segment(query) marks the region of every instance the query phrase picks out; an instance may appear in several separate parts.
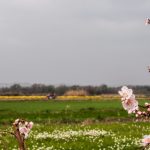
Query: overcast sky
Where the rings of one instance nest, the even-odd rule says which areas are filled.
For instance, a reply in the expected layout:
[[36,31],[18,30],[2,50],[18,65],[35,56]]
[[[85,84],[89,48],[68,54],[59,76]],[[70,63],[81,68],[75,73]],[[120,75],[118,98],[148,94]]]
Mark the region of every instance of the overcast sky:
[[75,0],[1,0],[0,3],[0,83],[32,83],[59,84],[65,84],[70,85],[74,84],[87,85],[97,85],[106,84],[110,86],[127,85],[150,85],[150,74],[147,70],[147,66],[150,65],[150,43],[150,25],[145,27],[144,20],[148,17],[150,17],[150,0]]

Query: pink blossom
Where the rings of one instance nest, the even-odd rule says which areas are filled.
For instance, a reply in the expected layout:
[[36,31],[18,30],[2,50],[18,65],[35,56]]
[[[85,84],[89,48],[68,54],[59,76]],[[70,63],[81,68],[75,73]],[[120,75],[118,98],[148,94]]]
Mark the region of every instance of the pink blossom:
[[121,89],[121,91],[119,91],[119,95],[120,94],[122,98],[121,97],[123,108],[129,112],[127,113],[135,113],[138,109],[138,101],[136,101],[135,96],[133,93],[132,89],[127,88],[129,87],[123,86]]
[[134,99],[128,99],[128,101],[122,102],[123,108],[129,112],[127,113],[132,113],[137,110],[138,110],[138,102]]
[[121,89],[121,91],[117,92],[121,95],[122,99],[123,100],[127,100],[131,98],[132,95],[133,97],[133,93],[132,89],[127,88],[129,87],[123,86]]
[[20,134],[24,135],[25,140],[27,138],[30,131],[31,130],[25,127],[21,127],[19,128]]
[[32,129],[33,126],[33,122],[29,122],[27,126],[29,129]]
[[142,140],[142,145],[145,146],[149,145],[150,143],[150,135],[145,135],[143,139]]
[[143,113],[140,111],[138,111],[137,114],[140,115]]
[[18,124],[20,120],[18,119],[17,119],[14,121],[14,125],[17,125]]
[[146,25],[150,24],[150,19],[148,17],[145,21],[145,25]]
[[30,131],[33,126],[33,122],[31,122],[23,121],[19,119],[15,121],[17,123],[19,130],[20,134],[24,136],[25,140],[27,138]]
[[148,104],[146,101],[145,106],[149,106],[149,102]]
[[19,130],[21,134],[25,134],[28,133],[29,130],[25,127],[19,127]]
[[27,120],[24,124],[25,124],[26,127],[28,124]]

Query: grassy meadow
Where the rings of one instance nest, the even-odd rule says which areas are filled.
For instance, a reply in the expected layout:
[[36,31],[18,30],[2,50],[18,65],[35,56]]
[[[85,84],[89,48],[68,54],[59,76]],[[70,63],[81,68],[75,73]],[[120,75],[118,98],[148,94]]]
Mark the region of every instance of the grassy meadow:
[[[59,100],[25,101],[0,101],[0,130],[4,129],[11,128],[11,124],[15,119],[20,118],[30,121],[34,121],[34,126],[30,135],[26,142],[27,144],[28,150],[77,150],[83,149],[92,150],[105,150],[109,149],[128,150],[141,149],[140,142],[144,135],[150,134],[150,122],[137,122],[133,115],[128,115],[126,111],[122,107],[120,100],[112,100],[108,98],[107,100],[84,100],[70,101],[72,100],[64,101]],[[14,138],[10,135],[4,135],[0,137],[0,150],[17,150],[17,144]],[[141,105],[146,100],[140,100]]]

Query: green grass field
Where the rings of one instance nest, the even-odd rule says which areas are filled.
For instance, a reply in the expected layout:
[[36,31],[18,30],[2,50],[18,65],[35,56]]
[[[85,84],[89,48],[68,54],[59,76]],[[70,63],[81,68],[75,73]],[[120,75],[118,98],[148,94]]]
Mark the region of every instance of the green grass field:
[[[15,119],[20,118],[30,121],[33,121],[35,125],[34,126],[29,138],[27,140],[28,149],[33,150],[69,150],[67,149],[78,150],[82,149],[91,150],[107,150],[116,149],[120,150],[124,149],[131,150],[141,149],[140,144],[140,139],[146,134],[150,134],[150,123],[146,122],[136,122],[132,115],[128,115],[126,111],[121,107],[121,102],[117,100],[93,101],[59,101],[56,100],[52,101],[0,101],[0,128],[5,129],[11,127],[11,124]],[[7,150],[17,150],[17,145],[15,139],[12,138],[10,134],[5,136],[0,136],[0,149]],[[140,103],[144,103],[144,100],[140,102]]]
[[112,100],[104,101],[59,101],[54,101],[6,101],[0,102],[0,124],[6,124],[11,122],[15,119],[19,117],[19,118],[23,118],[29,120],[31,120],[38,123],[80,123],[86,119],[89,118],[96,121],[113,120],[117,120],[123,118],[127,118],[127,113],[122,109],[120,101],[110,101]]

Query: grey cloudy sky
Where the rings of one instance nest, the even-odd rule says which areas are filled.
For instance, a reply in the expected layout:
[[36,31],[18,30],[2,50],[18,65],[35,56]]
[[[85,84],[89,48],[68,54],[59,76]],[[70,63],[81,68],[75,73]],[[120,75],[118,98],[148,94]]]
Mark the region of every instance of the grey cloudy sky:
[[147,67],[150,63],[150,51],[149,47],[150,33],[150,26],[145,26],[144,23],[145,18],[150,17],[150,0],[140,0],[69,0],[0,0],[0,82],[3,83],[27,83],[66,84],[99,85],[104,83],[111,86],[128,84],[137,85],[150,85],[150,75],[147,71]]

